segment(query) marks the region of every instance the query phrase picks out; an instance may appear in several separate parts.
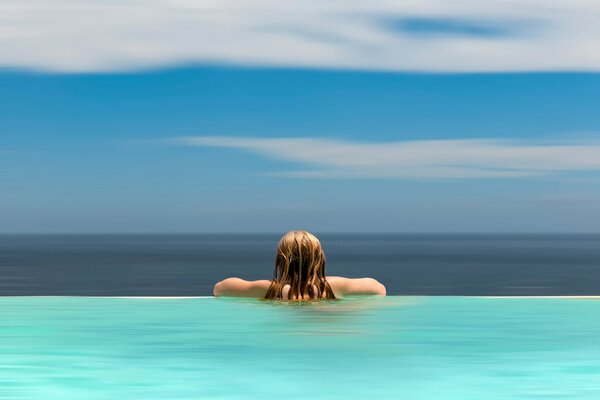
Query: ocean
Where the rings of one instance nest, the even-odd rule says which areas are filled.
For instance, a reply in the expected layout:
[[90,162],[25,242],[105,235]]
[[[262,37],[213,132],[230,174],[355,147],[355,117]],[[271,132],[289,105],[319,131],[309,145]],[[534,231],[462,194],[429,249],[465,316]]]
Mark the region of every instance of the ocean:
[[[281,234],[89,234],[85,235],[0,235],[0,296],[36,295],[101,296],[212,296],[212,287],[218,280],[232,276],[248,279],[269,279],[272,275],[276,245]],[[327,257],[327,274],[354,277],[373,277],[385,284],[389,295],[496,295],[501,296],[528,295],[588,295],[600,293],[600,235],[476,234],[320,234],[316,233],[321,241]]]

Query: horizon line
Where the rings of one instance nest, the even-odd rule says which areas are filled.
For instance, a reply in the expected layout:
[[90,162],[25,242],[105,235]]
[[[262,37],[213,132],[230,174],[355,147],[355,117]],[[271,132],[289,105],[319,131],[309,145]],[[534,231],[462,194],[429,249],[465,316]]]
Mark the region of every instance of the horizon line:
[[[533,231],[527,232],[509,231],[491,232],[493,231],[445,232],[428,231],[426,232],[384,232],[366,231],[362,232],[358,231],[346,232],[309,230],[324,235],[600,235],[600,231],[596,232],[575,232],[569,231],[565,232],[551,231]],[[157,231],[153,232],[87,232],[83,231],[81,232],[0,232],[0,236],[53,235],[86,235],[90,236],[97,235],[279,235],[288,231],[264,231],[258,232],[238,231],[216,232],[207,231],[187,232],[170,232],[166,231],[162,232]]]

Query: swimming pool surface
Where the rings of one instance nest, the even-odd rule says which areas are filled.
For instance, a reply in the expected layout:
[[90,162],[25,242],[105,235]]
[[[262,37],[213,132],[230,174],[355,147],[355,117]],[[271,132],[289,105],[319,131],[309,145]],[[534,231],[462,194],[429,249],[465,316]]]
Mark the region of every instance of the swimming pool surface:
[[366,399],[600,399],[600,300],[444,297],[371,297],[312,303],[269,303],[256,300],[203,298],[169,299],[58,297],[0,297],[0,399],[80,399]]

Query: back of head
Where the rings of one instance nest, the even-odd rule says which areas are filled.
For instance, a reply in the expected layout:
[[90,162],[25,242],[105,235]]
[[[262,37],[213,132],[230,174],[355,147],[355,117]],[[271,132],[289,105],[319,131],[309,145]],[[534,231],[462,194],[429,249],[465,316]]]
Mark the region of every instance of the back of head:
[[288,299],[302,299],[306,297],[313,299],[326,298],[335,298],[333,291],[325,278],[325,269],[326,259],[319,240],[312,234],[306,231],[297,230],[286,233],[278,243],[273,279],[265,297],[269,299],[282,298],[283,287],[289,284]]

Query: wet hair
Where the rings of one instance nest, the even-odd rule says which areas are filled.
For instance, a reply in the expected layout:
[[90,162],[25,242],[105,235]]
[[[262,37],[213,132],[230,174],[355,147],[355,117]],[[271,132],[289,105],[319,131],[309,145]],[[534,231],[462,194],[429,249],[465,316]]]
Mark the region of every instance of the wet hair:
[[265,296],[266,299],[282,299],[284,286],[289,285],[290,289],[287,295],[288,300],[296,299],[301,300],[307,296],[311,299],[336,299],[333,291],[325,277],[325,271],[326,259],[319,240],[312,234],[306,231],[297,230],[286,233],[281,239],[278,244],[273,278]]

